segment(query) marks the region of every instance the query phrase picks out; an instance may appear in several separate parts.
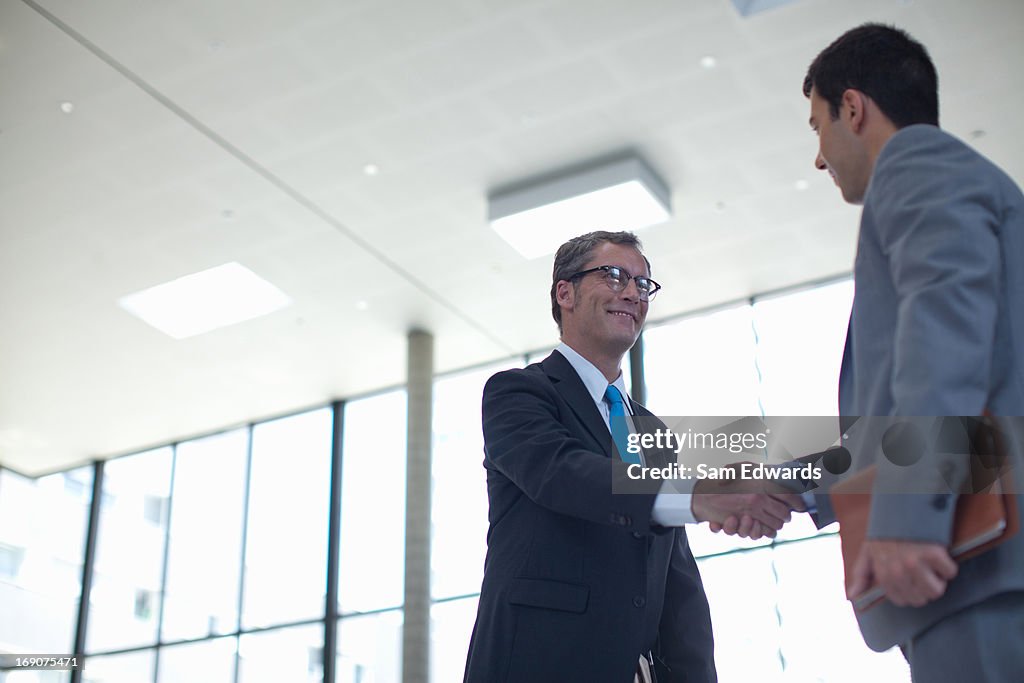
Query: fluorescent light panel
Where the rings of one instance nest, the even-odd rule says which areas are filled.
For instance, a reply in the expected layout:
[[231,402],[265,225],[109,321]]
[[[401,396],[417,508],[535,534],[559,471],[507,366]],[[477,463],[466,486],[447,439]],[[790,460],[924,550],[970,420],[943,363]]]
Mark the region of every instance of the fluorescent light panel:
[[553,252],[568,239],[595,230],[635,230],[666,221],[670,216],[670,194],[664,184],[639,157],[629,156],[572,173],[492,195],[489,199],[489,217],[492,227],[501,237],[526,258],[530,259]]
[[130,313],[162,332],[176,339],[183,339],[265,315],[290,305],[291,299],[276,287],[237,262],[231,262],[213,268],[185,276],[120,298],[117,303]]

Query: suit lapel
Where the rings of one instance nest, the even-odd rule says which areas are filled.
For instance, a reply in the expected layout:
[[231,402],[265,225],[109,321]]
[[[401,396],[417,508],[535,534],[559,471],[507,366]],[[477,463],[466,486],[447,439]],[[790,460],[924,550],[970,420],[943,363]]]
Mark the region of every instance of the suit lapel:
[[580,421],[600,445],[605,455],[611,457],[611,435],[594,401],[580,378],[569,362],[555,350],[540,364],[557,391],[563,398]]

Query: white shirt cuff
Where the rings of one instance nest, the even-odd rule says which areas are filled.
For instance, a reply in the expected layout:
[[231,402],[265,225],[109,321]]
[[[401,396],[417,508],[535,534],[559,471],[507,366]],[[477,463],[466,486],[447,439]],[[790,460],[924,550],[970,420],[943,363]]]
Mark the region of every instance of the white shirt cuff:
[[673,480],[664,480],[655,500],[651,515],[652,522],[665,527],[680,526],[689,523],[698,523],[692,512],[692,482],[680,482]]

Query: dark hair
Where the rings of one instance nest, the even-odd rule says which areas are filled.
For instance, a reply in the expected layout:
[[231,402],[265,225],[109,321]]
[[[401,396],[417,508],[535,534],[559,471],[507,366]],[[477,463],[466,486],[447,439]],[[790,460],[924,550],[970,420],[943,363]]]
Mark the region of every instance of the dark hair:
[[803,83],[803,94],[809,98],[812,89],[829,104],[832,120],[837,119],[843,91],[854,88],[870,97],[897,128],[919,123],[938,125],[938,82],[936,70],[924,46],[912,38],[904,31],[891,26],[874,23],[867,23],[846,32],[820,53],[810,65]]
[[[550,294],[552,315],[561,333],[562,329],[561,310],[556,299],[556,288],[559,281],[569,280],[572,275],[584,269],[594,249],[604,242],[630,246],[643,256],[641,242],[632,232],[618,232],[594,231],[571,239],[560,246],[555,255]],[[644,259],[650,275],[651,268],[649,260],[644,255]],[[578,287],[578,283],[574,283],[574,287]]]

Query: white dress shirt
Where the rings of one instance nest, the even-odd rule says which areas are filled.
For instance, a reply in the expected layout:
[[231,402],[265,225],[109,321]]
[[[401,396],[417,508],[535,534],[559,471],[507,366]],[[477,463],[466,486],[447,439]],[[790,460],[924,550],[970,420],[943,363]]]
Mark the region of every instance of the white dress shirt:
[[[662,526],[681,526],[687,523],[698,523],[692,512],[692,492],[694,481],[664,480],[655,500],[651,516],[653,522]],[[602,373],[589,361],[563,342],[555,349],[567,359],[580,378],[610,430],[610,405],[603,399],[609,383]],[[631,431],[635,431],[631,421],[632,409],[626,390],[622,372],[611,384],[615,386],[623,397],[627,414],[626,418]]]

